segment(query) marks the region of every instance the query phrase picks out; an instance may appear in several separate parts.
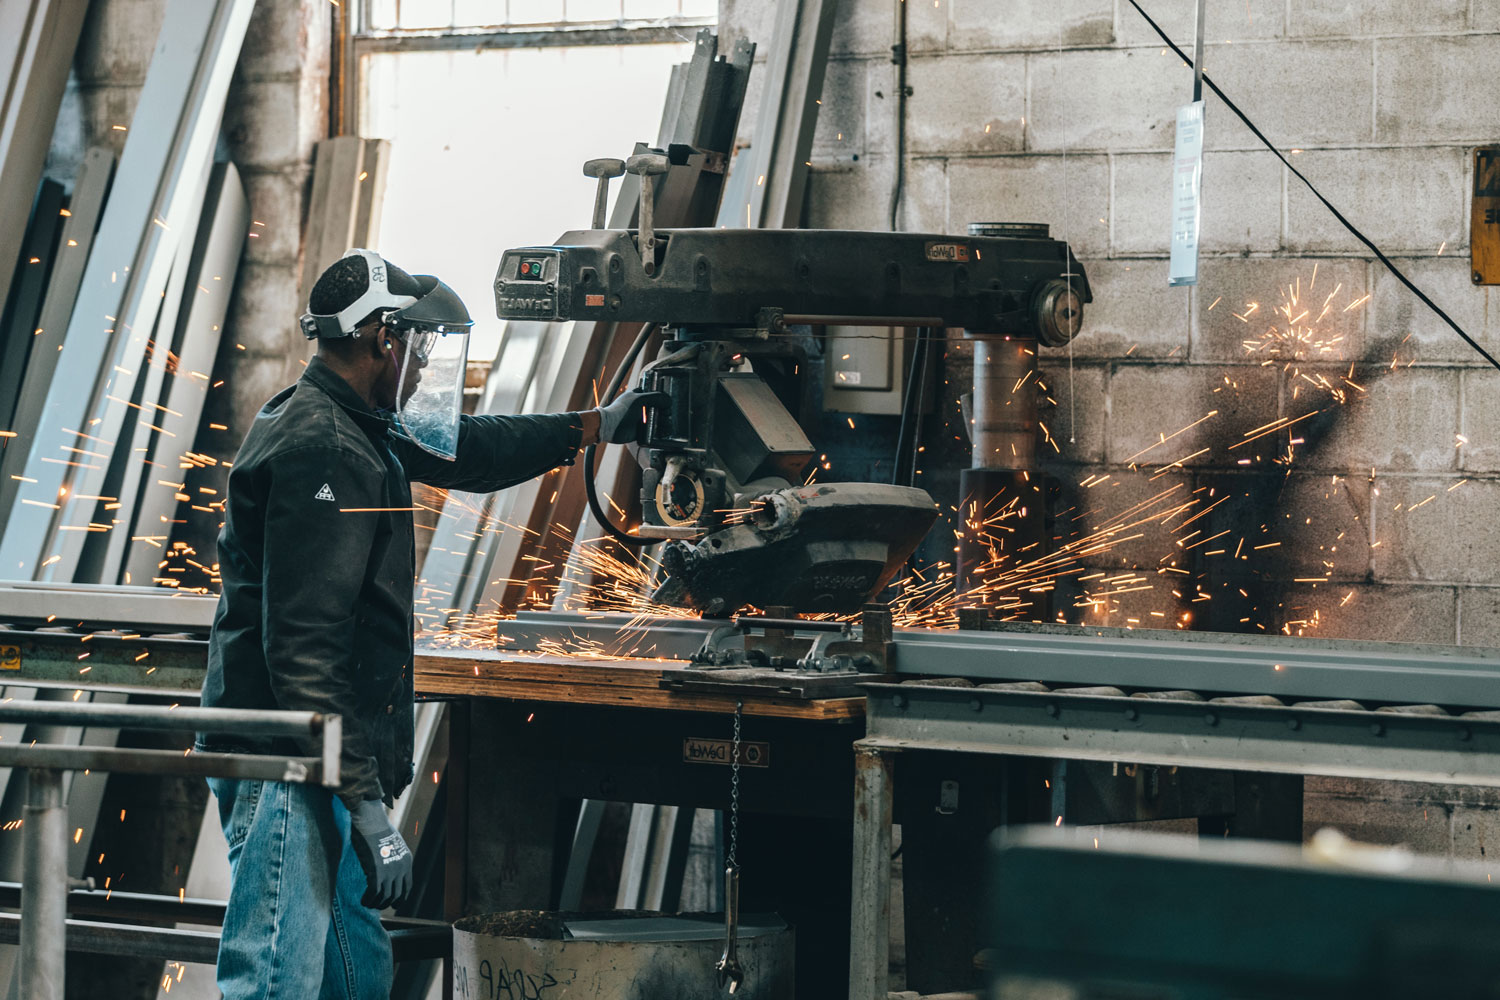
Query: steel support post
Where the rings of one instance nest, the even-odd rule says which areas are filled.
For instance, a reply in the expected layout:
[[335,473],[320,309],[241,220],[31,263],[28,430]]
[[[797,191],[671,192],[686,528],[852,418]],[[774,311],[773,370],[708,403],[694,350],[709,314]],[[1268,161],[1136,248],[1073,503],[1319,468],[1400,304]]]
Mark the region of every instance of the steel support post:
[[888,994],[889,962],[890,879],[893,802],[894,754],[888,750],[869,748],[856,741],[854,805],[852,901],[850,923],[850,1000],[885,1000]]
[[66,906],[68,887],[67,850],[67,812],[62,793],[62,771],[36,768],[28,770],[28,788],[23,827],[23,855],[20,993],[29,1000],[60,1000],[64,997]]

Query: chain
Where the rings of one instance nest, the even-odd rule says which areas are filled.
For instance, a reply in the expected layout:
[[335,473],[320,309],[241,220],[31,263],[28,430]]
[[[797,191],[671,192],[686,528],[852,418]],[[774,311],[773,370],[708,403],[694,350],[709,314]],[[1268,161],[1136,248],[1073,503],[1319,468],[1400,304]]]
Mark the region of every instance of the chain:
[[730,840],[726,861],[729,868],[737,868],[737,848],[738,834],[741,728],[743,701],[737,701],[734,714],[733,740],[731,766]]

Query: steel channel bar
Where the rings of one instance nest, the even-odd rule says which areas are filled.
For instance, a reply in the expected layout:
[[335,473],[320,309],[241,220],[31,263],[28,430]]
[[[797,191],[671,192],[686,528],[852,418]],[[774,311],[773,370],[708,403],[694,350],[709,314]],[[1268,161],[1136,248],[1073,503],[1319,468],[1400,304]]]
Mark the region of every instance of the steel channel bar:
[[645,618],[622,613],[534,612],[522,611],[512,620],[499,623],[499,649],[534,651],[545,641],[578,648],[580,656],[588,653],[580,644],[595,644],[610,655],[652,657],[687,660],[701,647],[710,633],[728,621],[662,617]]
[[[150,923],[154,921],[208,925],[221,925],[225,915],[226,901],[173,895],[82,889],[73,889],[67,893],[67,911],[70,917],[91,921],[109,921],[119,923]],[[451,932],[451,924],[439,920],[386,916],[380,921],[389,930],[431,931],[446,934]],[[19,908],[23,886],[17,882],[0,882],[0,909]]]
[[143,637],[0,629],[0,677],[7,683],[44,682],[69,687],[151,689],[194,696],[200,690],[207,662],[207,641]]
[[[145,957],[213,965],[218,951],[220,932],[179,928],[159,928],[86,920],[68,919],[66,925],[66,951],[77,953]],[[451,953],[451,927],[400,926],[395,922],[385,921],[390,933],[393,957],[396,962],[447,958]],[[20,917],[16,914],[0,913],[0,944],[15,945],[19,940]]]
[[206,731],[237,736],[318,736],[324,732],[326,720],[333,717],[312,712],[298,711],[119,705],[61,702],[0,702],[0,722],[20,722],[30,724],[164,730]]
[[1456,717],[1242,705],[905,684],[867,683],[866,746],[874,749],[950,751],[1247,771],[1261,771],[1500,787],[1500,721]]
[[180,631],[208,632],[218,602],[215,596],[182,594],[161,588],[6,581],[0,585],[0,621],[13,623],[22,621],[47,622],[49,617],[62,626],[80,622],[155,632]]
[[105,772],[228,778],[321,784],[337,784],[337,775],[329,782],[324,778],[332,772],[323,758],[248,754],[186,754],[172,750],[164,750],[46,744],[0,744],[0,767],[53,768],[65,770],[93,770]]
[[1296,699],[1346,699],[1396,704],[1423,704],[1492,708],[1500,707],[1500,650],[1386,643],[1205,635],[1119,636],[1092,629],[1065,634],[1014,631],[896,630],[890,666],[899,675],[960,676],[978,680],[1025,680],[1050,684],[1109,685],[1133,689],[1263,694]]

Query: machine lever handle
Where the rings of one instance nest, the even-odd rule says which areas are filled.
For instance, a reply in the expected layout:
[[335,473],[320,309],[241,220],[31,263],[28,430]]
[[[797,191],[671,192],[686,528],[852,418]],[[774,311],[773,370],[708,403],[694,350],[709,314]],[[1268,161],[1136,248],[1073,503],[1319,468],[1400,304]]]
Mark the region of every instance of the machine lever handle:
[[592,228],[596,230],[604,228],[609,182],[611,178],[622,176],[625,172],[626,166],[625,161],[615,158],[597,158],[586,161],[582,168],[585,176],[597,178],[596,195],[592,220]]

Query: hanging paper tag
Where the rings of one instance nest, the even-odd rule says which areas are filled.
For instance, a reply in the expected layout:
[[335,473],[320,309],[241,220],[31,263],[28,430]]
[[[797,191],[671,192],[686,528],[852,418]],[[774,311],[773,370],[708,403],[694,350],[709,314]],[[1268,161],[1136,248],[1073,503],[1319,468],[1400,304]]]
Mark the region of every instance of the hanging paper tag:
[[1196,285],[1198,275],[1198,252],[1203,140],[1203,101],[1195,101],[1178,109],[1173,169],[1173,186],[1169,278],[1169,286]]

